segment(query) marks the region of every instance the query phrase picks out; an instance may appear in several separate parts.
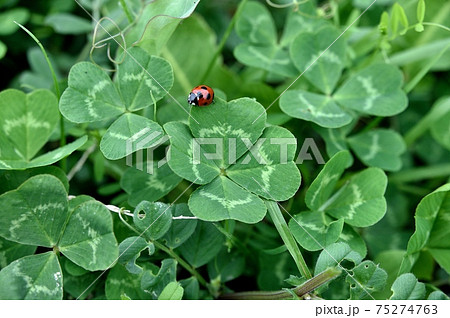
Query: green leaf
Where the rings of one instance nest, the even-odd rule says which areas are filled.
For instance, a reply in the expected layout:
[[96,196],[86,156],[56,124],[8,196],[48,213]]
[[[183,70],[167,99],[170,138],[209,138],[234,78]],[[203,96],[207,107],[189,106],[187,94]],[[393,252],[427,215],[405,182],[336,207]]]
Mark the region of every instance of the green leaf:
[[331,195],[336,185],[344,171],[351,165],[351,157],[349,151],[340,151],[329,160],[307,190],[305,198],[306,205],[312,210],[323,210],[327,201]]
[[344,223],[343,219],[333,221],[328,217],[319,212],[306,211],[294,216],[289,222],[289,227],[293,235],[299,244],[305,249],[309,251],[316,251],[321,250],[325,247],[337,241],[342,231]]
[[336,242],[342,242],[348,244],[350,248],[359,254],[363,257],[365,257],[367,253],[367,249],[365,241],[360,235],[353,227],[346,224],[344,224],[343,230],[339,237],[338,241]]
[[10,299],[17,300],[21,299],[32,300],[53,300],[62,299],[63,295],[63,284],[61,270],[57,257],[53,252],[48,252],[41,254],[33,255],[24,257],[15,261],[0,271],[0,299]]
[[151,106],[156,102],[162,99],[172,87],[174,79],[172,67],[167,61],[159,57],[150,55],[139,47],[133,47],[127,50],[123,63],[119,64],[117,68],[117,74],[115,81],[128,111],[134,111]]
[[1,41],[0,42],[0,61],[6,54],[7,50],[7,46]]
[[154,1],[148,4],[144,9],[138,18],[135,26],[130,31],[126,38],[128,44],[136,44],[151,54],[158,54],[182,20],[190,16],[200,1],[198,0],[172,0],[169,5],[166,2]]
[[251,44],[266,45],[275,44],[277,39],[275,24],[268,10],[263,4],[253,1],[248,1],[242,9],[241,15],[239,17],[236,22],[236,31],[237,35]]
[[[197,138],[216,138],[223,146],[223,151],[222,158],[215,160],[218,166],[222,168],[226,168],[245,153],[249,150],[243,139],[247,140],[253,145],[263,132],[266,120],[266,113],[262,105],[253,99],[247,98],[241,98],[227,102],[215,97],[215,103],[207,107],[193,107],[191,110],[191,116],[189,119],[189,125],[193,136]],[[212,145],[214,147],[204,147],[205,150],[209,150],[213,153],[218,150]],[[236,150],[234,155],[229,153],[229,149]]]
[[99,121],[115,117],[122,114],[125,111],[126,107],[124,102],[110,78],[100,67],[88,62],[81,62],[74,65],[69,72],[68,87],[61,96],[59,107],[63,116],[69,120],[76,123],[91,122]]
[[347,139],[349,144],[360,160],[369,166],[374,166],[389,171],[397,171],[402,167],[402,162],[400,157],[406,150],[406,145],[401,136],[393,130],[383,129],[376,129],[365,132],[352,136]]
[[311,2],[303,2],[301,3],[297,2],[296,6],[296,10],[289,10],[286,20],[282,36],[280,40],[280,45],[285,46],[289,45],[295,38],[299,34],[305,32],[311,33],[327,24],[327,21],[318,17],[315,5]]
[[332,198],[324,208],[326,212],[336,218],[344,218],[345,223],[353,226],[362,227],[366,227],[377,223],[384,215],[386,211],[386,202],[384,195],[387,184],[387,178],[384,172],[378,168],[368,168],[354,175]]
[[292,197],[297,191],[300,185],[301,179],[300,172],[293,161],[295,156],[296,145],[295,137],[287,129],[276,126],[270,126],[265,129],[257,144],[251,148],[252,154],[258,153],[258,159],[251,155],[241,157],[236,164],[231,166],[227,171],[227,176],[245,189],[269,200],[284,201]]
[[145,237],[151,240],[156,240],[164,236],[164,235],[169,229],[171,225],[172,219],[172,210],[171,206],[164,203],[159,202],[151,203],[147,201],[143,201],[139,204],[138,204],[134,212],[133,220],[135,225],[138,230],[142,232],[143,237]]
[[288,77],[294,77],[298,75],[298,71],[296,69],[289,56],[289,53],[284,49],[278,46],[258,46],[247,43],[240,43],[234,50],[234,55],[238,61],[246,65],[266,70],[272,73]]
[[208,222],[199,221],[196,229],[193,235],[183,244],[177,248],[177,249],[186,260],[195,267],[199,267],[206,264],[216,256],[222,248],[225,240],[224,236],[218,231],[214,225]]
[[169,284],[165,286],[165,287],[161,293],[158,298],[158,300],[181,300],[183,296],[184,292],[184,290],[180,283],[174,282],[170,282]]
[[192,182],[199,184],[207,184],[220,174],[220,170],[212,160],[208,159],[204,156],[199,155],[199,161],[194,163],[194,147],[199,150],[201,146],[198,143],[192,136],[188,126],[179,122],[171,122],[164,125],[164,129],[169,136],[171,145],[169,149],[169,158],[168,163],[171,169],[179,176]]
[[219,281],[224,283],[232,280],[241,276],[245,269],[245,257],[237,252],[230,252],[223,248],[220,253],[215,257],[213,261],[209,262],[207,267],[208,269],[208,274],[211,280],[219,279]]
[[287,249],[291,255],[298,269],[302,276],[308,279],[311,278],[311,274],[305,262],[302,254],[285,220],[279,207],[277,202],[273,201],[266,200],[265,203],[269,212],[269,214],[275,226]]
[[266,208],[262,200],[245,189],[236,184],[225,176],[219,176],[210,183],[199,188],[191,194],[188,204],[192,213],[200,219],[211,222],[229,219],[234,219],[246,223],[256,223],[262,220],[266,213]]
[[346,278],[346,282],[350,284],[350,299],[354,300],[358,300],[370,297],[372,296],[372,293],[382,290],[386,284],[387,277],[387,273],[383,269],[376,265],[371,261],[367,260],[359,264],[352,269],[353,275],[348,275]]
[[389,300],[417,300],[424,299],[426,291],[425,284],[418,282],[417,278],[413,274],[409,273],[404,274],[399,276],[394,282],[391,288],[393,293]]
[[0,36],[13,34],[20,28],[14,21],[18,23],[23,25],[28,21],[30,14],[29,10],[25,8],[17,7],[0,13]]
[[67,193],[61,181],[55,177],[50,175],[39,175],[31,178],[25,182],[16,190],[7,192],[0,196],[0,235],[9,240],[24,244],[52,247],[56,245],[60,236],[68,216],[68,210]]
[[81,147],[87,142],[88,138],[87,136],[84,136],[60,148],[55,149],[40,156],[35,158],[28,163],[19,161],[14,162],[9,162],[9,164],[17,169],[31,168],[44,166],[52,164],[64,158],[73,153],[73,152]]
[[408,101],[406,95],[401,89],[403,78],[402,74],[398,68],[392,65],[386,64],[373,64],[351,76],[337,91],[333,97],[341,106],[356,110],[362,113],[379,116],[392,116],[402,112],[407,106]]
[[64,34],[81,34],[89,32],[94,29],[90,21],[81,17],[67,13],[54,13],[49,15],[45,19],[45,24],[51,26],[57,33]]
[[129,195],[128,201],[131,206],[135,206],[143,200],[153,202],[163,197],[176,187],[182,179],[172,171],[167,163],[158,168],[158,161],[153,161],[153,169],[150,173],[145,170],[146,166],[143,171],[131,167],[126,170],[122,176],[121,181],[121,186]]
[[[348,150],[347,139],[346,141],[347,136],[353,129],[357,121],[353,121],[347,125],[340,128],[330,129],[326,129],[319,127],[316,128],[316,130],[325,141],[326,143],[326,148],[327,154],[331,157],[340,151]],[[352,165],[353,159],[351,156],[350,161]]]
[[[166,246],[172,249],[176,248],[185,242],[194,232],[196,228],[198,220],[194,219],[176,219],[172,221],[172,224],[169,230],[162,238]],[[181,203],[173,206],[173,217],[184,216],[192,216],[187,204]]]
[[97,201],[91,200],[78,205],[72,212],[58,246],[59,250],[74,263],[90,271],[100,270],[104,270],[110,267],[118,258],[118,246],[113,231],[113,226],[111,214],[104,205]]
[[107,300],[120,300],[122,295],[127,295],[130,299],[141,300],[147,300],[152,299],[152,296],[141,289],[141,280],[142,274],[138,275],[132,274],[127,271],[123,265],[117,264],[109,271],[106,281],[105,286],[105,292]]
[[433,112],[439,113],[439,117],[434,120],[430,128],[433,138],[441,145],[450,151],[450,131],[449,127],[450,117],[450,98],[446,98],[444,97],[437,102],[433,107],[432,113]]
[[129,237],[120,243],[119,248],[119,257],[118,262],[124,266],[130,273],[134,274],[138,274],[142,272],[143,268],[136,264],[136,260],[145,249],[148,249],[150,255],[154,253],[155,248],[152,243],[148,243],[145,239],[141,237],[133,236],[134,237]]
[[167,285],[171,282],[176,282],[177,265],[177,261],[173,259],[165,259],[162,260],[160,269],[157,271],[153,270],[151,271],[147,270],[143,272],[141,283],[141,287],[145,292],[151,294],[155,300]]
[[450,300],[450,298],[445,294],[441,291],[437,290],[438,291],[432,291],[434,292],[430,293],[427,299],[428,300]]
[[394,35],[397,35],[398,25],[399,24],[403,25],[403,30],[398,34],[403,35],[407,32],[408,26],[408,21],[404,10],[402,6],[397,3],[396,2],[393,6],[392,10],[391,23],[391,28]]
[[447,183],[422,199],[417,207],[415,215],[415,226],[416,230],[409,240],[407,248],[407,252],[400,267],[399,274],[409,272],[418,259],[421,251],[426,249],[446,272],[450,274],[450,244],[448,239],[450,226],[450,184]]
[[340,31],[333,27],[326,26],[314,33],[300,33],[293,41],[290,48],[290,55],[295,65],[299,71],[304,72],[304,76],[319,90],[328,95],[333,91],[341,75],[342,69],[344,68],[346,45],[344,39],[335,40],[340,37]]
[[352,116],[338,106],[332,98],[319,94],[312,93],[301,90],[290,90],[281,96],[280,101],[280,107],[283,112],[292,117],[301,119],[313,122],[325,128],[336,128],[344,126],[348,124],[352,121]]
[[334,267],[344,260],[350,261],[356,265],[360,263],[362,259],[361,255],[354,251],[345,243],[339,242],[328,246],[321,252],[318,259],[317,258],[316,266],[314,271],[314,275],[321,273],[329,267]]
[[418,0],[417,7],[417,19],[419,23],[422,23],[424,20],[426,8],[425,4],[425,0]]
[[5,267],[12,262],[22,257],[34,254],[36,250],[36,246],[29,245],[25,245],[13,242],[0,237],[0,269]]
[[155,122],[142,116],[130,113],[126,113],[117,119],[108,129],[102,139],[100,145],[100,149],[106,158],[112,160],[120,159],[142,149],[155,147],[160,141],[164,133],[161,127]]
[[45,167],[34,168],[25,170],[5,170],[0,173],[0,194],[17,188],[28,179],[34,176],[41,174],[49,174],[54,176],[58,178],[63,184],[67,192],[69,191],[69,183],[66,175],[63,170],[58,167],[54,166],[49,166]]
[[184,293],[183,295],[184,299],[189,300],[198,300],[199,298],[199,285],[198,280],[194,277],[190,277],[190,278],[179,281],[179,282],[184,289]]
[[0,92],[0,166],[2,160],[13,160],[30,161],[48,140],[59,120],[59,116],[56,96],[48,90],[37,90],[27,94],[15,89],[8,89]]

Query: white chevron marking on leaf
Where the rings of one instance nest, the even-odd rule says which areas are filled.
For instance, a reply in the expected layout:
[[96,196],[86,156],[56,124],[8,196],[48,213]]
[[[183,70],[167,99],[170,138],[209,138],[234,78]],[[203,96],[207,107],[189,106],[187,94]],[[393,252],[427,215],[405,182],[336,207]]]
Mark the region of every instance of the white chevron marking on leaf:
[[223,124],[220,126],[214,126],[210,128],[203,128],[199,130],[200,137],[207,137],[218,134],[222,136],[234,136],[242,138],[250,138],[251,136],[250,134],[245,132],[242,128],[237,129],[233,129],[232,125]]
[[372,137],[372,141],[371,145],[369,149],[369,153],[362,158],[365,160],[370,160],[374,158],[378,153],[382,149],[379,144],[379,135],[377,134],[373,134]]
[[23,115],[20,117],[13,119],[6,119],[4,125],[3,129],[4,129],[6,136],[7,134],[8,136],[12,129],[23,126],[29,129],[32,128],[32,129],[36,129],[41,128],[50,129],[50,125],[48,122],[36,120],[31,112],[27,112],[27,113]]
[[365,110],[369,110],[373,107],[373,103],[380,94],[373,84],[372,81],[371,77],[366,78],[364,77],[359,76],[355,78],[357,79],[356,80],[361,83],[361,84],[367,93],[367,98],[364,105],[363,109]]
[[224,208],[228,209],[232,209],[239,205],[243,205],[251,202],[252,200],[251,195],[248,195],[246,199],[232,200],[228,200],[224,198],[222,198],[214,194],[207,192],[203,189],[200,191],[200,195],[220,203]]

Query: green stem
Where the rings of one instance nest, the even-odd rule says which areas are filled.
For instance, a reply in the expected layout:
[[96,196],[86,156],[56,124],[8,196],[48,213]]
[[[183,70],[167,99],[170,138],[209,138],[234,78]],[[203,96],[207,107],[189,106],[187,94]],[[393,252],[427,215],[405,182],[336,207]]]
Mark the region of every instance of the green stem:
[[441,177],[450,177],[450,164],[440,164],[427,167],[423,167],[406,170],[396,173],[389,175],[389,182],[396,182],[400,183],[405,182],[414,182],[422,180],[431,179]]
[[437,23],[429,22],[422,22],[423,25],[426,25],[438,27],[445,30],[450,32],[450,28],[447,27],[443,25]]
[[312,277],[312,276],[309,270],[301,252],[292,234],[289,229],[287,224],[278,206],[277,202],[273,201],[266,200],[265,203],[268,209],[268,211],[273,221],[275,226],[287,248],[289,252],[293,258],[302,276],[308,279]]
[[380,122],[385,118],[383,117],[377,117],[375,118],[361,130],[361,134],[362,133],[369,131],[378,126]]
[[132,16],[126,3],[125,0],[119,0],[124,11],[127,17],[129,23],[132,23],[133,21],[133,16]]
[[273,291],[256,291],[240,292],[222,295],[219,299],[242,300],[275,300],[292,299],[293,295],[291,294],[294,293],[300,298],[311,292],[322,285],[337,277],[341,274],[341,270],[335,267],[327,269],[323,272],[315,276],[296,288],[293,288],[288,291],[287,290]]
[[221,53],[232,31],[237,20],[241,14],[244,7],[248,0],[242,0],[238,6],[238,7],[225,32],[210,62],[207,67],[205,72],[201,78],[200,84],[201,83],[205,81],[215,64],[217,59]]
[[431,68],[442,56],[447,50],[450,46],[450,44],[449,44],[442,50],[421,69],[405,86],[404,89],[406,93],[409,93],[422,79],[428,72]]
[[[17,25],[25,31],[37,44],[40,48],[43,53],[49,68],[51,72],[57,98],[59,103],[61,95],[59,84],[53,67],[47,54],[45,49],[42,44],[36,36],[24,26],[14,21]],[[60,146],[62,147],[66,145],[66,141],[65,130],[64,119],[62,115],[60,118]],[[64,172],[67,168],[67,158],[63,158],[61,161],[61,167]]]
[[157,241],[153,241],[153,243],[156,247],[160,249],[166,253],[174,259],[198,280],[200,284],[209,289],[209,286],[205,279],[190,265],[183,259],[179,256],[171,249],[168,248],[164,245]]
[[443,102],[438,102],[427,115],[426,115],[415,125],[405,134],[404,140],[407,146],[412,146],[413,142],[423,135],[432,126],[434,122],[440,118],[450,110],[450,103],[445,103],[445,99],[443,99]]

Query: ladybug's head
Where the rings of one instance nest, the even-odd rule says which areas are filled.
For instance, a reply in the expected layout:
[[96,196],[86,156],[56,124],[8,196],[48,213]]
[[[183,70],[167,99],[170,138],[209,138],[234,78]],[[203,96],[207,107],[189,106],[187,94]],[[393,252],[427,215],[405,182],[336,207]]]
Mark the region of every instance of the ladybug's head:
[[196,93],[192,92],[190,92],[190,93],[187,100],[190,105],[194,106],[198,106],[198,97]]

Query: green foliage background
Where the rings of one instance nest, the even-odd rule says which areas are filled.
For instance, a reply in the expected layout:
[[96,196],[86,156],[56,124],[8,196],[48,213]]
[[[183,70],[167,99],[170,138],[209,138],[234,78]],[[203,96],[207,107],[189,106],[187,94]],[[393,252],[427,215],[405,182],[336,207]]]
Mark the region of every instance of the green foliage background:
[[[0,0],[0,193],[0,299],[304,299],[449,299],[450,277],[450,98],[448,94],[450,59],[450,3],[443,1],[368,1],[364,0],[318,1],[201,1],[183,0],[165,1],[114,0],[86,1],[38,1]],[[202,157],[194,164],[192,150],[198,138],[222,138],[225,151],[221,158]],[[185,100],[190,90],[203,83],[215,89],[215,102],[207,107],[190,107]],[[271,138],[295,138],[298,142],[287,146],[287,162],[280,162],[281,146],[267,142]],[[237,160],[231,160],[227,149],[236,140]],[[140,166],[133,159],[153,153],[151,160]],[[214,152],[214,145],[200,145],[204,153]],[[259,154],[266,164],[259,163],[254,155]],[[316,147],[305,147],[311,139]]]

